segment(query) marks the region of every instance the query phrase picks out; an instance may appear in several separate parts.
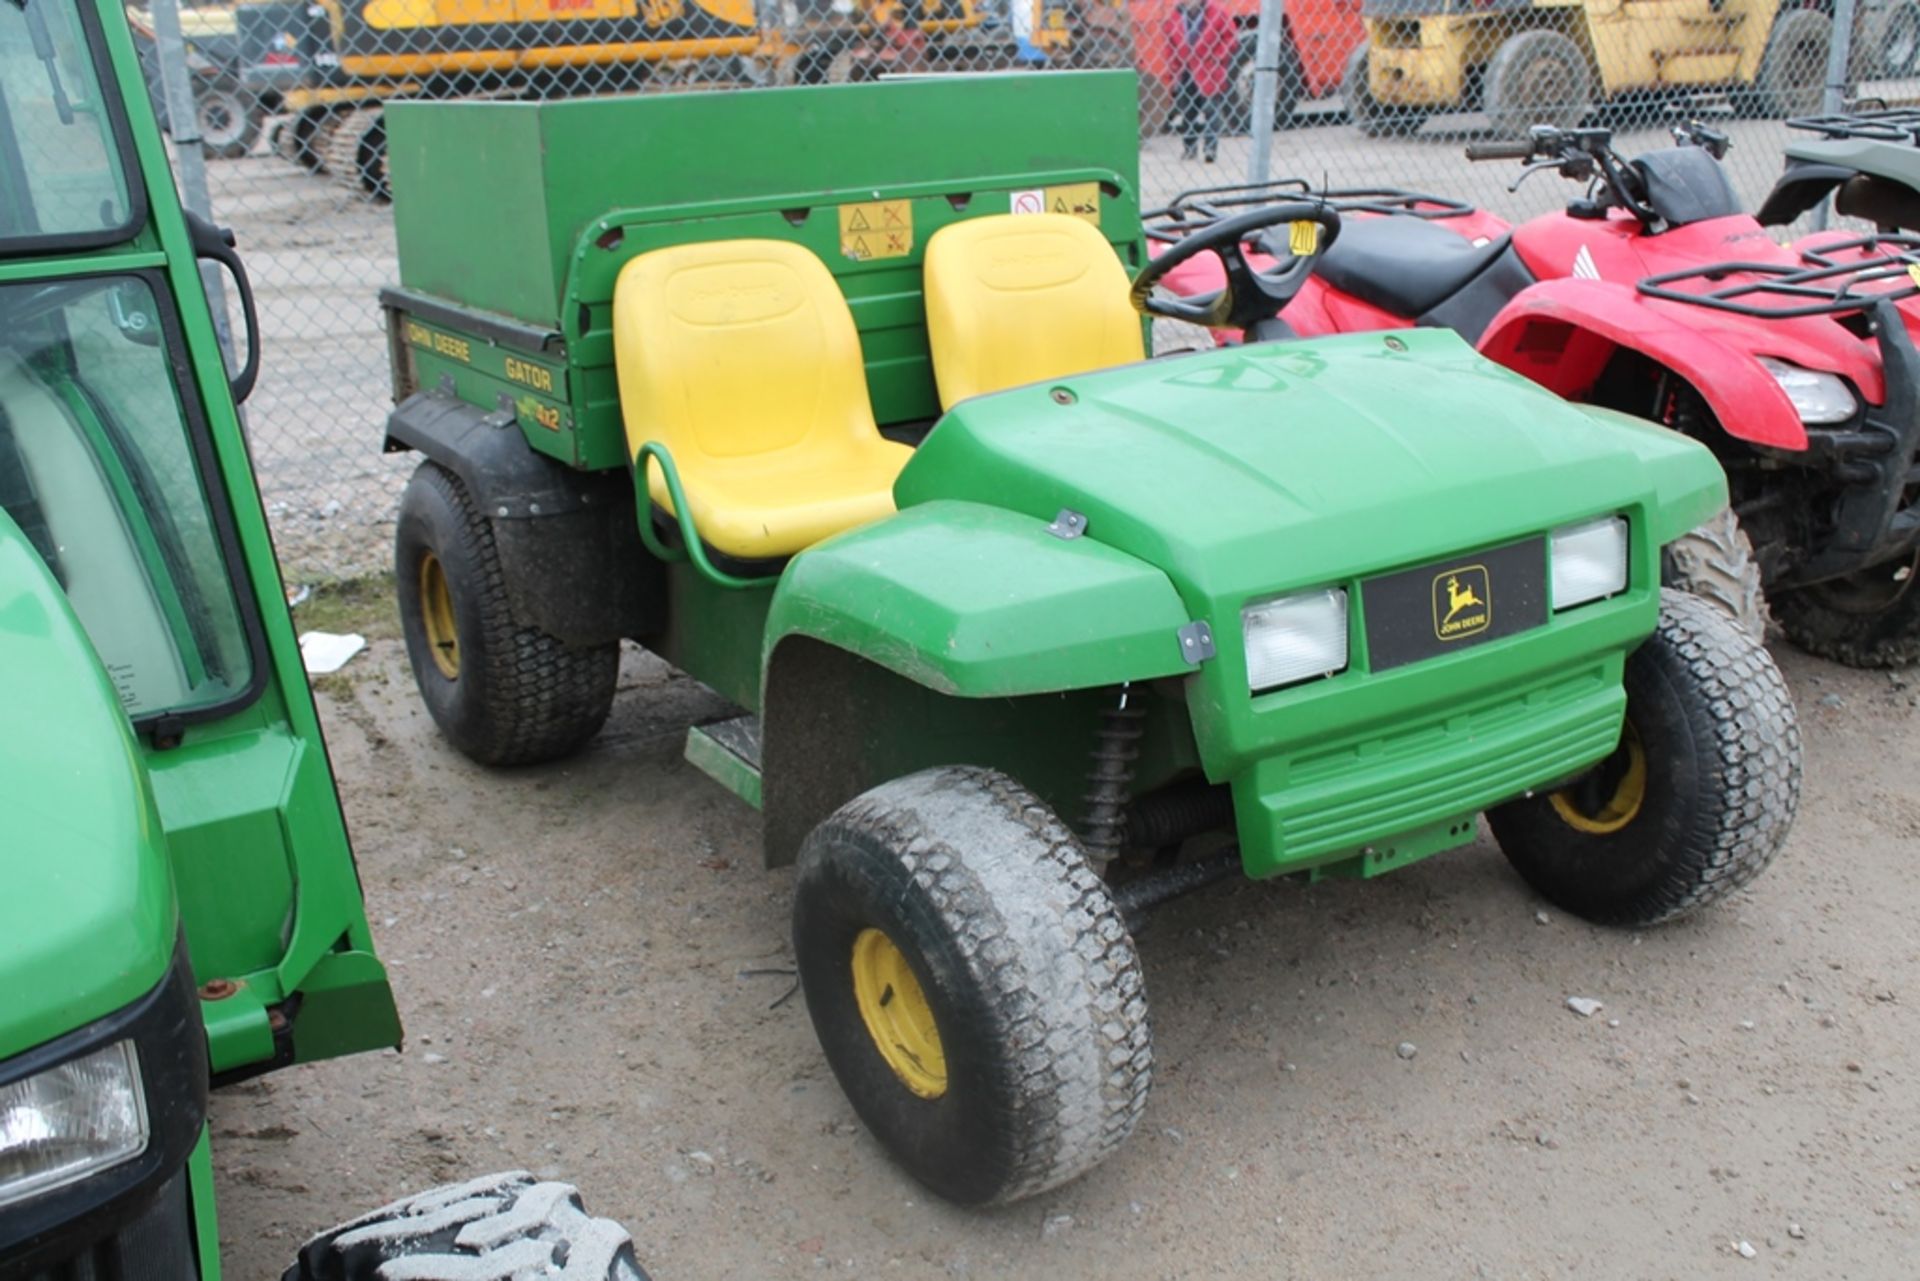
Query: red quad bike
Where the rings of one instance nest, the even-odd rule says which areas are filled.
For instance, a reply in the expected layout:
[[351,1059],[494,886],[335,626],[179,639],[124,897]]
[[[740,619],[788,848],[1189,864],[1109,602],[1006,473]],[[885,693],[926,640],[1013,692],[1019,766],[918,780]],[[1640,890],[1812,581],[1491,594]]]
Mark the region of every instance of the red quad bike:
[[[1469,158],[1526,160],[1520,181],[1549,169],[1587,184],[1586,196],[1517,228],[1461,203],[1407,191],[1313,191],[1302,181],[1189,193],[1150,218],[1154,283],[1199,305],[1227,279],[1302,252],[1317,262],[1281,316],[1246,331],[1255,340],[1427,325],[1453,328],[1495,361],[1565,396],[1650,418],[1707,443],[1729,475],[1732,513],[1698,530],[1668,554],[1667,581],[1714,600],[1752,629],[1764,631],[1766,603],[1785,633],[1804,649],[1854,666],[1881,667],[1920,662],[1920,590],[1913,581],[1920,541],[1920,360],[1910,330],[1920,326],[1920,235],[1823,233],[1782,248],[1743,210],[1719,166],[1725,136],[1693,124],[1673,130],[1680,146],[1627,161],[1612,150],[1609,130],[1535,127],[1529,140],[1469,146]],[[1279,226],[1216,249],[1213,255],[1181,252],[1186,238],[1273,200],[1319,200],[1344,215],[1342,235],[1326,244]],[[1182,318],[1223,330],[1223,320],[1192,304]]]

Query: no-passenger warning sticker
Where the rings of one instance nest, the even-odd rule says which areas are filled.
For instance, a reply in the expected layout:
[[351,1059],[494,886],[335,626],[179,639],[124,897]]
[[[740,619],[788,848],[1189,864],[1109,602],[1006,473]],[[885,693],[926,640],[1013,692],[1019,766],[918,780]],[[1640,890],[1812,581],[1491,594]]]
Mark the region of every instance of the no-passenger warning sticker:
[[858,261],[904,257],[911,253],[913,245],[912,210],[908,199],[844,204],[838,210],[841,251],[845,257]]

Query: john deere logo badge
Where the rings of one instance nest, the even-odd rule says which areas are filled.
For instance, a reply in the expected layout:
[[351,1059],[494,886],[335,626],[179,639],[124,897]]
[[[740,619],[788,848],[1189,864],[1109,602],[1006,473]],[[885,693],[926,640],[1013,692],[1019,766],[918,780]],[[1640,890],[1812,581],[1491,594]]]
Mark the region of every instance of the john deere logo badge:
[[1469,565],[1448,570],[1436,575],[1433,581],[1433,613],[1436,637],[1442,641],[1452,641],[1466,638],[1485,631],[1492,622],[1491,594],[1487,569],[1480,565]]

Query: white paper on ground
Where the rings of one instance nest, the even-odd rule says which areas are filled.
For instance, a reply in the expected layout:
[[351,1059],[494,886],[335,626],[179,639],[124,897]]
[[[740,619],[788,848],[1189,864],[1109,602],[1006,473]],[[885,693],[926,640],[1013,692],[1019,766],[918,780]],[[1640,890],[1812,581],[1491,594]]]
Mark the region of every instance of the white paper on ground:
[[365,636],[357,634],[335,634],[315,631],[300,634],[299,642],[306,671],[311,675],[325,674],[337,671],[366,646]]

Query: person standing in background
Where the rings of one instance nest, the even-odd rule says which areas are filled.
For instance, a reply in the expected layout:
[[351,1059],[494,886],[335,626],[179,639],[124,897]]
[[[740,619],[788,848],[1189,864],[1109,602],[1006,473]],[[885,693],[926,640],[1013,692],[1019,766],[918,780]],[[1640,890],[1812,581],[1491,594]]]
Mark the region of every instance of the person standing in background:
[[1195,157],[1197,144],[1204,141],[1206,163],[1217,160],[1221,99],[1227,86],[1237,38],[1234,25],[1223,9],[1212,0],[1178,0],[1166,19],[1168,65],[1175,108],[1182,118],[1183,159]]

